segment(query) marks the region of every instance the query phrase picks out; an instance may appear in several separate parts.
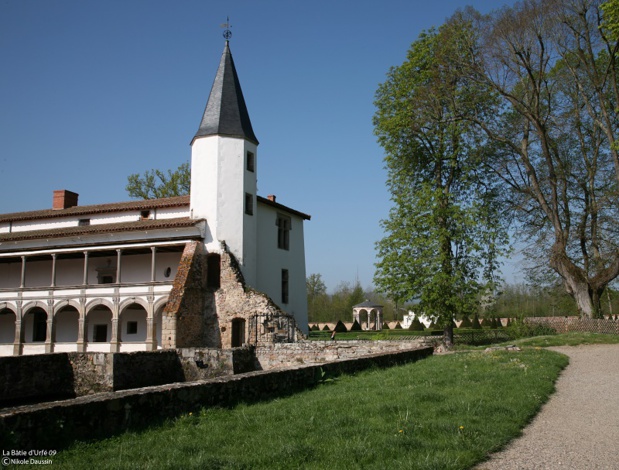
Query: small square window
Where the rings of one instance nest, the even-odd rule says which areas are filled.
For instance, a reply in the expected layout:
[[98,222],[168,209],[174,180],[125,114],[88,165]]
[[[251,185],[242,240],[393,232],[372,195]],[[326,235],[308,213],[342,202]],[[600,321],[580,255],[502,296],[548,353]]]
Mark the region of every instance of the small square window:
[[245,214],[249,215],[253,215],[253,195],[246,192],[245,197]]
[[247,151],[247,155],[246,162],[246,167],[247,171],[254,172],[255,170],[255,154],[252,152]]
[[138,322],[136,321],[128,321],[126,325],[127,325],[126,333],[129,334],[137,334],[138,330]]
[[150,217],[150,210],[144,210],[140,212],[140,219],[143,220],[148,220]]
[[78,226],[89,226],[90,224],[90,219],[79,219],[78,224]]

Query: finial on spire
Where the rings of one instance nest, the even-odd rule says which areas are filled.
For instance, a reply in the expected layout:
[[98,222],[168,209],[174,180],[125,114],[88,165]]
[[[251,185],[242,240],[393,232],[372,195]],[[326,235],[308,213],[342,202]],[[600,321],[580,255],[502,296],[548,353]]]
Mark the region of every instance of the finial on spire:
[[231,25],[229,21],[229,17],[227,17],[227,19],[226,23],[222,24],[221,25],[222,28],[226,28],[225,29],[223,33],[223,36],[226,40],[227,41],[232,37],[232,33],[229,28],[231,28]]

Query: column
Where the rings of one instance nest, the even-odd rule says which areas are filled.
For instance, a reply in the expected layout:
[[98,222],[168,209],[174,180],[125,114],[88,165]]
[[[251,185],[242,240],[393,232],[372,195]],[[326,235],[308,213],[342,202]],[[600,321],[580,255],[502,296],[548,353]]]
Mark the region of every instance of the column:
[[156,247],[154,246],[152,247],[151,248],[151,282],[155,282],[156,278]]
[[45,344],[45,353],[52,353],[54,349],[54,344],[55,338],[53,338],[54,328],[54,319],[53,310],[50,306],[50,313],[47,314],[47,330]]
[[84,251],[84,262],[83,281],[83,285],[88,285],[88,277],[89,257],[89,253],[88,251]]
[[110,352],[116,353],[120,352],[119,333],[119,329],[120,323],[118,317],[114,316],[112,319],[112,328],[110,346]]
[[25,286],[26,266],[26,256],[21,256],[22,264],[21,269],[21,273],[20,288],[24,288]]
[[85,319],[85,311],[84,302],[82,302],[79,310],[78,327],[77,352],[86,352],[86,346],[87,342],[84,340],[87,336],[87,332],[86,327],[87,327],[87,323]]
[[50,256],[52,256],[52,266],[51,283],[51,287],[55,287],[56,281],[56,265],[57,255],[58,254],[54,253]]
[[14,342],[13,355],[21,355],[23,350],[22,331],[22,312],[21,308],[18,308],[16,313],[15,332]]
[[120,284],[121,282],[121,256],[122,250],[120,249],[116,249],[117,255],[117,262],[116,279],[116,283]]

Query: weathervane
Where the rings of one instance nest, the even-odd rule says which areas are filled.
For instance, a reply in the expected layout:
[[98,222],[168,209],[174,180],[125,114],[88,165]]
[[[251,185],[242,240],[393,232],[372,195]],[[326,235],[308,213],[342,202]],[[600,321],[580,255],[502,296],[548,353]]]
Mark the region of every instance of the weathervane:
[[221,25],[222,28],[226,28],[225,29],[223,33],[223,36],[226,40],[227,41],[232,37],[232,33],[229,28],[231,28],[231,25],[229,21],[229,17],[227,17],[227,19],[226,23],[222,24]]

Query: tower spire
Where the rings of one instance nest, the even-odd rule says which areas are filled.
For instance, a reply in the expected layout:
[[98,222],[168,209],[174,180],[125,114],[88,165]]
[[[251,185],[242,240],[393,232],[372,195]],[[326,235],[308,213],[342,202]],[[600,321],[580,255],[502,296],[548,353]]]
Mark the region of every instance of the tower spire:
[[199,128],[193,140],[200,137],[216,135],[242,138],[258,145],[258,141],[254,133],[249,116],[232,56],[230,50],[228,40],[226,40],[219,66]]

